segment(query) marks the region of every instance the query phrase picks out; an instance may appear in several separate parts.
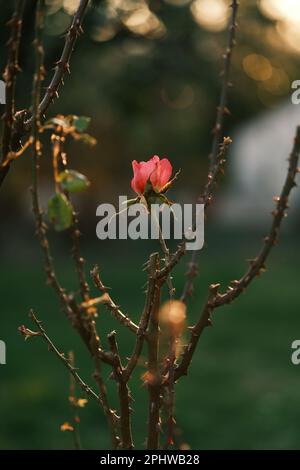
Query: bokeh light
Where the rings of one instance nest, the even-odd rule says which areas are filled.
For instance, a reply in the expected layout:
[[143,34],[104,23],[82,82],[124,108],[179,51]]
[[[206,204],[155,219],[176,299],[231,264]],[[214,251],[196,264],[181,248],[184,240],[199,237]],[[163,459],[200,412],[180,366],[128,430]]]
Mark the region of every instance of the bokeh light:
[[195,21],[198,24],[207,30],[216,32],[221,31],[226,27],[229,14],[228,3],[223,0],[196,0],[192,3],[190,8]]
[[243,58],[243,67],[248,76],[253,79],[257,81],[264,81],[270,79],[272,76],[273,69],[271,64],[269,60],[265,57],[261,55],[257,54],[249,54]]

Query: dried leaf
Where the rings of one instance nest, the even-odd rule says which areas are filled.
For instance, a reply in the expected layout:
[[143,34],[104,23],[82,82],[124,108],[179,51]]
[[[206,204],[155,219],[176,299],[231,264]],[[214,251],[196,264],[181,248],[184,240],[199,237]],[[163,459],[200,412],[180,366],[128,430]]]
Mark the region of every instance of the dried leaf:
[[74,431],[74,428],[70,423],[66,422],[64,423],[60,426],[60,430],[63,432],[68,431],[72,431],[70,432]]

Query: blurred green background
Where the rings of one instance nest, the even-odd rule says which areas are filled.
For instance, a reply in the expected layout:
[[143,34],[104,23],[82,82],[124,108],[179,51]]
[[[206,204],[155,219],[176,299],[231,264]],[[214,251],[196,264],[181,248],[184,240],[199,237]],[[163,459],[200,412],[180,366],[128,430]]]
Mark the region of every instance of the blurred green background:
[[[220,84],[221,56],[225,46],[229,2],[221,0],[163,0],[107,0],[107,2],[92,2],[84,23],[85,34],[79,39],[71,64],[71,75],[66,80],[59,99],[48,112],[48,118],[58,113],[87,115],[92,117],[90,132],[98,139],[98,146],[91,148],[72,142],[67,144],[70,166],[84,172],[92,182],[92,187],[76,201],[81,212],[82,244],[87,261],[86,272],[96,263],[100,265],[105,283],[112,287],[113,298],[137,321],[143,305],[145,276],[140,269],[152,250],[157,248],[154,242],[99,242],[95,235],[97,204],[115,201],[119,194],[130,194],[131,161],[147,159],[153,154],[168,155],[175,168],[182,168],[182,173],[172,192],[172,198],[192,200],[204,183]],[[201,340],[188,377],[181,380],[177,387],[176,414],[180,441],[195,449],[294,449],[300,447],[300,368],[291,364],[291,342],[299,336],[299,210],[293,212],[293,220],[283,232],[280,245],[272,254],[267,273],[250,287],[248,292],[232,305],[216,311],[213,328],[206,331]],[[27,316],[28,309],[33,307],[58,348],[64,351],[74,350],[81,373],[88,383],[93,384],[91,363],[83,347],[59,310],[58,303],[45,283],[30,208],[30,159],[25,156],[16,162],[0,193],[0,338],[7,344],[7,366],[0,366],[0,449],[72,448],[71,434],[60,432],[59,426],[70,419],[67,372],[40,340],[23,341],[17,332],[19,324],[31,326]],[[286,2],[249,0],[241,3],[236,47],[233,60],[232,81],[234,85],[230,92],[230,115],[226,121],[225,134],[238,133],[240,125],[278,108],[290,97],[290,83],[299,77],[299,34],[300,8],[296,0]],[[241,227],[219,224],[217,215],[212,211],[210,225],[206,230],[206,245],[200,257],[200,272],[193,301],[188,312],[189,321],[196,319],[211,281],[225,283],[243,274],[246,260],[257,252],[270,220],[268,215],[263,225],[254,223]],[[46,71],[45,85],[50,81],[52,64],[59,58],[65,31],[77,1],[48,0],[45,31]],[[17,88],[18,108],[29,107],[32,79],[33,1],[27,1],[20,61],[22,71]],[[80,412],[83,448],[107,448],[109,444],[105,421],[101,412],[93,402]],[[59,277],[70,290],[78,289],[70,256],[69,235],[51,234]],[[142,385],[140,368],[136,373],[131,387],[135,398],[133,419],[136,448],[142,448],[145,440],[147,392]],[[129,332],[124,332],[105,310],[100,310],[99,329],[105,343],[106,334],[113,329],[117,330],[121,352],[130,354],[134,342]],[[12,3],[1,0],[0,67],[4,69],[6,58],[7,22],[12,12]],[[53,191],[50,175],[49,146],[45,136],[41,183],[43,203]],[[186,264],[184,260],[173,274],[178,294],[183,286]],[[116,405],[115,386],[105,368],[104,375],[109,391]],[[232,175],[229,169],[223,181],[225,188],[230,185]]]

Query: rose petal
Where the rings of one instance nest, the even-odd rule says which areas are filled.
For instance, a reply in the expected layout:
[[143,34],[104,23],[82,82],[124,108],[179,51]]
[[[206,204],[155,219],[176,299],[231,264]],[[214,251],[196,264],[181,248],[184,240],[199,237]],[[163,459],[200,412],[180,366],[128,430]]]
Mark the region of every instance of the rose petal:
[[155,169],[152,173],[150,177],[150,180],[153,187],[156,191],[160,192],[162,188],[163,188],[170,178],[172,173],[172,166],[168,159],[166,158],[165,158],[161,160],[157,157],[156,161],[155,159],[156,165]]
[[150,160],[146,162],[142,161],[143,162],[137,162],[135,159],[132,163],[133,170],[134,174],[134,176],[131,182],[131,186],[134,191],[138,194],[143,194],[148,180],[155,167],[155,164],[152,158]]

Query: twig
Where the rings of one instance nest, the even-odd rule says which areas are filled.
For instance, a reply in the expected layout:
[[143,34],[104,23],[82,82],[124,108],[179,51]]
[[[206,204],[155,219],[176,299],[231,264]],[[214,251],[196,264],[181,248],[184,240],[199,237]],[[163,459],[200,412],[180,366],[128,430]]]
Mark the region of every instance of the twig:
[[32,108],[33,112],[32,131],[32,181],[33,181],[31,190],[32,194],[32,204],[36,227],[36,231],[44,257],[44,264],[48,282],[50,286],[54,289],[60,300],[63,309],[70,320],[72,320],[74,315],[69,305],[68,298],[56,277],[47,236],[47,227],[43,220],[43,214],[40,205],[38,190],[39,163],[41,155],[41,143],[39,138],[40,126],[40,113],[38,104],[40,95],[41,85],[44,76],[43,61],[44,54],[43,50],[41,34],[43,25],[43,15],[41,2],[37,2],[36,23],[36,35],[35,42],[36,64],[36,69],[34,77],[32,96]]
[[[72,324],[77,330],[91,353],[95,353],[91,345],[91,337],[94,338],[93,324],[93,320],[83,323],[79,309],[74,299],[67,295],[57,279],[50,250],[49,243],[47,236],[47,227],[43,220],[43,214],[40,205],[38,190],[38,185],[39,163],[41,155],[41,143],[39,138],[40,126],[41,128],[40,120],[39,101],[41,82],[43,78],[43,51],[41,37],[42,26],[43,26],[41,5],[39,1],[37,12],[37,21],[35,45],[36,55],[36,72],[34,77],[33,94],[33,103],[32,107],[33,111],[32,136],[33,148],[32,169],[32,177],[33,181],[32,188],[32,196],[33,212],[35,217],[36,229],[37,234],[44,257],[44,266],[48,282],[55,292],[60,300],[61,306],[67,317]],[[99,348],[97,352],[103,361],[111,364],[110,355]]]
[[298,172],[299,172],[298,165],[300,150],[300,127],[298,127],[296,133],[294,145],[289,161],[289,165],[286,179],[281,194],[276,200],[276,208],[273,212],[273,222],[269,234],[264,240],[264,244],[259,254],[255,259],[250,261],[250,267],[243,276],[239,280],[233,281],[224,294],[218,294],[219,284],[210,285],[208,299],[203,308],[198,321],[196,325],[191,328],[191,338],[182,355],[182,359],[175,372],[175,380],[187,374],[192,358],[200,337],[205,327],[211,324],[210,317],[215,308],[220,307],[231,302],[244,292],[248,286],[255,277],[260,275],[266,270],[265,263],[267,258],[273,247],[277,243],[279,231],[281,223],[287,212],[289,196],[291,191],[296,185],[295,179]]
[[111,436],[112,446],[113,449],[117,449],[120,444],[120,440],[117,429],[120,418],[117,415],[115,410],[110,407],[107,395],[107,390],[102,377],[101,370],[101,360],[97,355],[95,358],[95,371],[93,376],[98,386],[100,396],[101,396],[104,412],[106,416],[107,421]]
[[[58,98],[58,92],[60,87],[63,83],[63,79],[66,72],[70,73],[70,59],[78,36],[83,32],[82,27],[83,18],[90,0],[81,0],[77,10],[74,15],[72,22],[66,34],[64,47],[60,59],[56,64],[55,71],[49,86],[47,87],[46,92],[39,106],[39,111],[42,116],[44,115],[51,103],[53,103],[55,98]],[[33,122],[33,115],[25,124],[28,130]]]
[[[65,354],[60,352],[46,333],[45,329],[43,328],[41,323],[31,309],[29,316],[35,324],[37,326],[39,335],[45,340],[48,346],[50,352],[53,352],[58,358],[62,362],[72,375],[79,386],[85,393],[98,403],[102,404],[101,398],[87,385],[79,375],[74,367],[70,363],[65,356]],[[20,327],[19,329],[22,334],[26,336],[26,332],[29,331],[24,327]],[[35,336],[39,336],[36,333]]]
[[[197,202],[204,204],[205,209],[211,204],[214,186],[220,173],[223,173],[223,167],[225,162],[225,158],[228,146],[231,142],[229,138],[225,138],[222,145],[220,147],[223,131],[224,119],[224,115],[229,113],[227,106],[227,99],[229,84],[229,79],[231,67],[231,60],[234,44],[235,46],[235,36],[237,24],[236,22],[238,9],[238,0],[233,0],[231,5],[232,13],[228,31],[228,38],[226,51],[224,55],[224,64],[222,74],[222,81],[219,105],[218,106],[215,126],[213,132],[214,136],[213,138],[211,152],[209,158],[210,162],[207,183],[203,193],[198,197]],[[181,299],[185,304],[193,293],[194,288],[193,284],[194,280],[198,273],[198,253],[195,249],[192,254],[188,266],[188,270],[186,274],[187,279],[182,294]]]
[[221,142],[223,130],[224,119],[224,115],[228,113],[227,104],[227,98],[229,85],[231,65],[231,60],[234,44],[235,46],[235,38],[237,23],[236,24],[238,8],[239,4],[237,0],[232,0],[231,9],[232,7],[232,13],[228,33],[228,38],[226,51],[224,55],[224,64],[222,74],[222,82],[220,98],[219,104],[217,110],[217,114],[216,121],[214,129],[214,137],[210,156],[211,166],[211,171],[215,164],[218,156],[219,146]]
[[[90,299],[90,291],[89,286],[86,280],[84,269],[85,260],[81,254],[80,243],[80,238],[81,234],[79,227],[78,213],[73,208],[72,217],[72,223],[70,229],[72,240],[72,255],[76,268],[80,289],[80,293],[83,301],[88,302]],[[64,145],[66,137],[62,128],[55,131],[51,137],[54,180],[56,189],[64,192],[68,200],[71,202],[69,193],[61,188],[59,180],[59,175],[60,171],[65,171],[67,167],[67,161],[66,154],[64,150]]]
[[78,213],[73,209],[73,222],[71,228],[71,234],[73,242],[72,253],[73,258],[75,263],[79,282],[81,297],[86,302],[90,300],[90,289],[86,279],[85,270],[84,272],[85,259],[81,254],[80,245],[80,241],[81,233],[79,228]]
[[124,378],[128,381],[139,360],[142,350],[145,338],[152,306],[155,289],[155,274],[157,269],[159,257],[158,253],[154,253],[150,255],[149,260],[147,264],[148,278],[147,286],[146,297],[143,313],[142,313],[138,328],[134,350],[130,358],[124,371]]
[[194,353],[198,343],[200,337],[203,331],[206,327],[211,325],[210,317],[213,310],[212,302],[216,295],[220,284],[212,284],[209,288],[209,293],[208,298],[203,308],[199,319],[196,325],[190,328],[191,336],[189,342],[187,346],[185,346],[184,351],[182,355],[182,359],[180,363],[176,368],[175,373],[174,380],[177,381],[181,376],[186,375]]
[[[66,72],[70,73],[70,67],[69,65],[72,53],[73,52],[77,37],[83,32],[82,27],[83,20],[89,1],[90,0],[81,0],[78,8],[72,20],[72,22],[66,34],[64,47],[60,58],[56,65],[54,74],[50,83],[46,90],[45,94],[39,105],[39,112],[40,116],[44,116],[50,105],[59,96],[58,93],[60,86],[64,83],[63,79]],[[14,111],[8,114],[13,116],[7,122],[13,122],[14,118],[16,119],[18,114],[20,115],[18,124],[15,129],[13,137],[17,147],[11,150],[18,150],[20,139],[30,131],[35,119],[33,109],[32,116],[28,119],[26,119],[26,110],[15,114]],[[9,150],[8,146],[12,136],[12,124],[8,129],[6,133],[5,141],[3,145],[3,155],[5,159]],[[8,173],[10,165],[6,165],[0,168],[0,187]],[[25,0],[17,0],[18,5],[24,5]],[[19,32],[21,31],[21,23],[19,20],[18,24]],[[15,50],[16,58],[18,55],[18,46]],[[8,106],[11,101],[8,96]],[[17,66],[17,61],[13,63]]]
[[[224,165],[226,162],[226,157],[231,141],[230,137],[225,137],[222,144],[220,146],[218,155],[216,160],[209,172],[207,182],[204,188],[203,194],[198,198],[197,203],[204,204],[204,210],[205,212],[212,202],[213,196],[213,191],[218,179],[219,175],[224,173]],[[186,305],[188,300],[192,296],[194,288],[194,280],[198,273],[198,251],[194,250],[192,253],[190,260],[188,264],[188,270],[186,274],[187,279],[186,280],[181,298],[181,299]]]
[[[160,425],[160,416],[161,398],[160,394],[161,390],[161,377],[158,360],[159,346],[159,312],[161,288],[162,284],[162,279],[158,279],[156,275],[152,306],[150,314],[147,336],[148,350],[148,377],[147,381],[149,397],[148,426],[147,449],[158,449],[159,445]],[[158,260],[156,269],[159,269],[159,260]]]
[[185,242],[181,242],[178,246],[177,249],[170,257],[169,263],[166,264],[161,270],[157,272],[156,277],[156,279],[161,280],[162,283],[165,282],[169,274],[175,267],[179,262],[182,257],[185,253],[186,251],[185,246]]
[[[73,433],[74,446],[76,450],[81,450],[82,448],[80,435],[79,428],[79,417],[77,413],[77,407],[76,402],[77,402],[75,390],[75,381],[74,377],[71,373],[70,376],[69,399],[69,400],[71,408],[73,415],[72,423],[73,425],[73,430],[72,435]],[[75,362],[74,355],[73,351],[69,351],[69,362],[71,366],[75,369]]]
[[7,65],[3,76],[6,86],[6,100],[4,118],[4,124],[2,146],[2,165],[0,168],[0,185],[1,185],[9,169],[9,165],[3,165],[7,158],[7,156],[10,150],[16,150],[11,148],[11,142],[14,119],[15,111],[15,100],[16,78],[17,74],[20,70],[18,62],[20,41],[21,37],[23,13],[25,4],[25,0],[16,0],[14,13],[9,23],[11,27],[11,35],[8,44],[9,48]]
[[107,296],[104,302],[103,302],[106,306],[111,312],[118,322],[126,326],[129,330],[135,334],[137,334],[138,330],[138,326],[126,315],[120,310],[119,306],[116,305],[108,293],[108,289],[101,280],[99,272],[99,267],[96,265],[91,272],[91,275],[94,283],[97,288],[102,294],[106,293]]
[[114,358],[113,361],[113,376],[117,383],[118,388],[118,392],[120,404],[120,414],[121,436],[121,448],[129,450],[134,448],[132,437],[131,424],[131,409],[130,405],[131,399],[130,392],[126,379],[125,381],[124,370],[122,366],[117,344],[116,339],[116,332],[112,331],[108,336],[108,340],[110,348]]
[[[220,145],[223,133],[224,115],[229,113],[227,106],[227,99],[230,75],[232,54],[235,43],[235,37],[237,25],[236,21],[239,4],[237,0],[232,0],[231,9],[232,7],[232,13],[228,31],[227,47],[224,56],[224,62],[222,74],[222,81],[219,105],[218,106],[215,126],[213,132],[214,136],[213,138],[211,152],[209,158],[210,162],[207,183],[203,193],[198,197],[197,202],[204,204],[205,209],[211,204],[212,200],[214,186],[220,173],[223,173],[223,168],[227,149],[231,141],[229,138],[224,138],[222,146]],[[182,294],[181,299],[185,304],[193,293],[194,288],[193,284],[194,280],[198,273],[198,253],[195,249],[192,254],[188,266],[188,270],[186,274],[187,279]]]
[[[166,403],[167,413],[167,438],[165,448],[167,448],[173,444],[174,424],[175,424],[174,411],[174,379],[175,361],[176,357],[175,352],[175,338],[171,331],[170,333],[168,351],[167,358],[166,356],[168,375],[168,388],[167,393],[168,395]],[[164,239],[160,225],[159,220],[156,220],[158,226],[160,243],[165,257],[164,262],[166,267],[170,262],[170,255],[169,250]],[[170,302],[173,298],[175,293],[175,288],[173,287],[172,278],[170,274],[169,274],[166,279],[169,291],[169,296]]]

